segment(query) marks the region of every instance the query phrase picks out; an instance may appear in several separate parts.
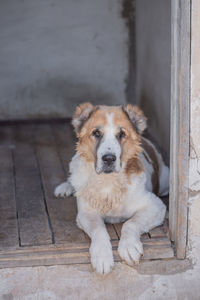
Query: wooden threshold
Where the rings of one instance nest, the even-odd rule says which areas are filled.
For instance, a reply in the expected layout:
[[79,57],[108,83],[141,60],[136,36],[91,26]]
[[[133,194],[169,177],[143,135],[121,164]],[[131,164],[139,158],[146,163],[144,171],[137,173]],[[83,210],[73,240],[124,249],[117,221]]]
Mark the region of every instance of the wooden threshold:
[[[73,264],[86,264],[90,263],[89,246],[90,243],[88,239],[88,242],[82,243],[54,244],[41,246],[23,247],[19,247],[15,249],[8,249],[0,252],[0,268],[13,267],[38,266],[43,265],[48,266],[52,265]],[[168,259],[174,257],[174,253],[170,242],[168,236],[164,232],[162,227],[158,227],[151,231],[152,237],[146,234],[142,236],[141,240],[143,244],[144,250],[144,254],[141,259],[146,260]],[[117,251],[117,248],[119,240],[111,240],[113,251],[115,263],[121,261]]]

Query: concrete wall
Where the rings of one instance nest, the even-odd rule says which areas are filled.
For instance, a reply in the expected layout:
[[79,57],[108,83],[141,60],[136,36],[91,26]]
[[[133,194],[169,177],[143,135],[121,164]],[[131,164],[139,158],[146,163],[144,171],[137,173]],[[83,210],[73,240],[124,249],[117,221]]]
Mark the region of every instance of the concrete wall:
[[128,70],[127,46],[128,32],[125,21],[121,16],[122,10],[122,0],[75,0],[33,0],[22,1],[18,0],[1,0],[0,6],[0,119],[16,119],[48,117],[70,117],[76,104],[85,101],[91,101],[95,103],[116,104],[125,103],[125,91],[126,85],[125,81]]
[[189,248],[188,254],[192,253],[192,258],[199,267],[200,270],[200,201],[200,136],[200,84],[199,86],[200,78],[200,55],[199,57],[200,41],[199,37],[200,35],[200,1],[196,0],[192,0],[192,15],[191,30],[192,34],[191,43],[191,90],[190,125],[190,159],[189,182],[189,225]]
[[171,43],[170,38],[171,34],[170,19],[170,0],[136,0],[136,101],[144,110],[149,120],[150,130],[151,134],[169,157],[170,133],[170,71],[171,55],[170,51]]

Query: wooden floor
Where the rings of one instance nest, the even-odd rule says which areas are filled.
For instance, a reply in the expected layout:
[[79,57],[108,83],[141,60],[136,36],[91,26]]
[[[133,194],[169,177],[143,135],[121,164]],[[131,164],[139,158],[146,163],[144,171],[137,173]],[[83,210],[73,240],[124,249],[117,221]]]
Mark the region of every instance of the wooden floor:
[[[84,232],[77,228],[75,221],[76,215],[76,200],[72,197],[55,199],[53,192],[57,185],[65,180],[68,172],[68,164],[74,152],[75,138],[71,126],[69,122],[65,122],[19,123],[11,123],[0,125],[0,267],[15,266],[42,265],[80,263],[89,263],[89,239]],[[142,240],[144,244],[144,254],[143,259],[152,259],[171,258],[174,254],[169,240],[162,227],[158,227],[148,234],[143,235]],[[107,227],[111,237],[115,259],[119,260],[116,249],[120,235],[121,225],[108,225]]]

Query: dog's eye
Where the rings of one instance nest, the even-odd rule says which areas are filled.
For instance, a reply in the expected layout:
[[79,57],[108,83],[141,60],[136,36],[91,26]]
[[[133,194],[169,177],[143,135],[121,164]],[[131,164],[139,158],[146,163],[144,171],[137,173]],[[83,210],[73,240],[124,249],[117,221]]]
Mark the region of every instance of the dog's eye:
[[126,136],[126,133],[121,129],[119,133],[117,135],[118,139],[120,140]]
[[96,138],[100,138],[102,135],[102,134],[99,129],[95,129],[92,133],[92,135],[96,137]]

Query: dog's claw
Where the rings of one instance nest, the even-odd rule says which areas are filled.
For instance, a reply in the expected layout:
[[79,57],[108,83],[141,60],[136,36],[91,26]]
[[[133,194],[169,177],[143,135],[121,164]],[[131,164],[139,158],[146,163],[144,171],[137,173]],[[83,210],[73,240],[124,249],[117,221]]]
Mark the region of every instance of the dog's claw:
[[120,257],[124,260],[125,260],[128,265],[132,266],[139,263],[141,255],[143,255],[143,246],[140,240],[129,238],[124,238],[122,237],[119,243],[118,250]]
[[61,184],[56,187],[54,191],[54,195],[57,197],[62,196],[60,197],[69,196],[73,193],[73,189],[70,183],[66,182],[65,182]]

